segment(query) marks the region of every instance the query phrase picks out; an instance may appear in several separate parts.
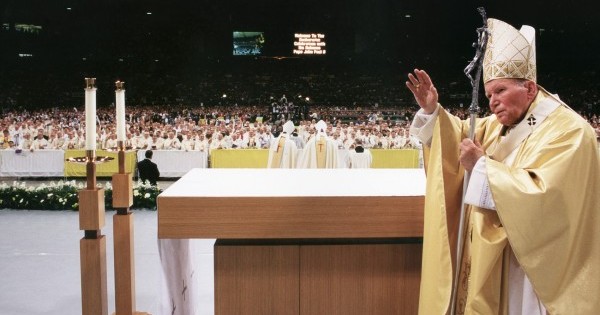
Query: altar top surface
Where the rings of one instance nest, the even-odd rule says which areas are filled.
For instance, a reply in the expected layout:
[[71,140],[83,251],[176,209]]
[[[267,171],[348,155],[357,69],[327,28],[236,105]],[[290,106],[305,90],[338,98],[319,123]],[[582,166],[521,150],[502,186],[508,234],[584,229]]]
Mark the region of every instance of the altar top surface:
[[425,192],[425,175],[423,169],[203,169],[197,168],[190,171],[160,194],[160,197],[301,197],[319,196],[321,197],[334,196],[423,196]]
[[423,213],[425,186],[425,176],[422,169],[193,169],[157,197],[158,217],[158,238],[272,239],[375,238],[421,237],[423,228]]

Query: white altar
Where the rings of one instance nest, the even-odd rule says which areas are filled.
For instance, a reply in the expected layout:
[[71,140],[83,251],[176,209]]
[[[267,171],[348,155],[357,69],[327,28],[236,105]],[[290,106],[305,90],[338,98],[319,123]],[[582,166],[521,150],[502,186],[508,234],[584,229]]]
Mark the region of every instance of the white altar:
[[[228,239],[270,239],[274,240],[315,239],[384,239],[417,238],[422,235],[422,211],[425,189],[425,175],[423,169],[193,169],[163,192],[158,198],[158,234],[164,284],[161,288],[160,314],[168,314],[174,307],[192,314],[202,307],[195,298],[199,267],[193,259],[194,242],[191,238]],[[414,261],[413,266],[420,266],[420,244],[398,244],[393,250],[400,249],[402,253]],[[420,278],[410,274],[411,280],[401,279],[407,286],[400,294],[414,294],[414,282]],[[418,301],[418,294],[402,301]],[[224,303],[217,296],[215,309]],[[217,268],[217,256],[215,252],[215,268]]]

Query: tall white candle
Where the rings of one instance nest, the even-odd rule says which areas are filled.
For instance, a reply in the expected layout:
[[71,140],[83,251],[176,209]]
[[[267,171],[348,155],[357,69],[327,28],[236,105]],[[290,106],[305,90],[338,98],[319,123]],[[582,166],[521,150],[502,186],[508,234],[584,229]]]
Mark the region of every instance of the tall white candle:
[[85,150],[96,150],[96,97],[95,78],[86,78],[85,99],[86,134],[85,139]]
[[125,110],[125,91],[123,87],[124,82],[116,81],[117,87],[116,92],[116,121],[117,141],[125,141],[126,137],[126,133]]

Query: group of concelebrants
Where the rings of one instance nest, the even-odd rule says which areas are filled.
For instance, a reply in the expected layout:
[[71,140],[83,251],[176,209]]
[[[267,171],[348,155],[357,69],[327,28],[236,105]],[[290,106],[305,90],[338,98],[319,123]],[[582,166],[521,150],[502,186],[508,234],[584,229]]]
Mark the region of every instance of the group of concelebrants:
[[[315,125],[315,135],[310,137],[308,141],[300,146],[294,133],[296,128],[292,121],[288,121],[283,125],[283,129],[279,136],[272,141],[270,145],[267,168],[339,168],[339,149],[344,148],[343,144],[328,136],[326,132],[327,124],[321,120]],[[351,148],[347,157],[347,161],[343,161],[351,168],[371,168],[372,156],[369,150],[365,149],[360,139],[356,137],[350,146]],[[302,149],[300,153],[298,149]]]

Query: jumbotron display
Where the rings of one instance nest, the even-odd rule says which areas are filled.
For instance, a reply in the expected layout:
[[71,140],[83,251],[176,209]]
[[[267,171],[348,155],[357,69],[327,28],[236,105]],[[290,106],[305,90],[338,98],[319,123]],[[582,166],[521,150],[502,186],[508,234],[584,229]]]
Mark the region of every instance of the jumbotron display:
[[325,55],[327,50],[326,45],[325,34],[319,33],[294,33],[294,44],[293,55]]
[[262,55],[265,43],[265,39],[264,32],[249,32],[233,31],[233,55]]

